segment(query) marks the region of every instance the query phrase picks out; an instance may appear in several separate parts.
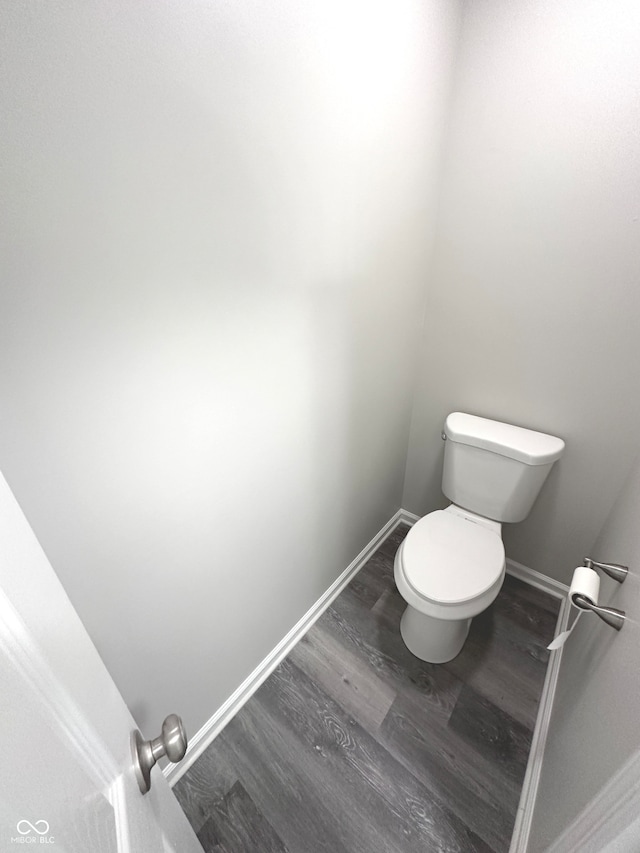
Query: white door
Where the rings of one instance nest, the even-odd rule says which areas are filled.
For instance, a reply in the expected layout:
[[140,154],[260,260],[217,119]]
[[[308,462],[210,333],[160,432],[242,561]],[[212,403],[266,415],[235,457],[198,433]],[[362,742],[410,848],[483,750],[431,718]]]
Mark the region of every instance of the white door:
[[[202,853],[202,848],[158,767],[152,771],[152,790],[143,797],[135,780],[130,749],[130,734],[136,725],[1,473],[0,478],[0,851],[42,848],[58,853]],[[118,619],[114,613],[113,630],[118,631]]]

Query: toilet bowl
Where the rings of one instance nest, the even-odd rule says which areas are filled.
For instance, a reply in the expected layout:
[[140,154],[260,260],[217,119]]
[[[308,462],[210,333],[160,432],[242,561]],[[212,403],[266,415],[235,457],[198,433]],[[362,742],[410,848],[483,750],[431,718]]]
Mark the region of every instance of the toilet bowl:
[[552,467],[562,454],[565,446],[563,439],[509,424],[459,412],[447,416],[442,436],[445,442],[442,490],[451,503],[447,509],[431,512],[415,523],[397,552],[394,567],[396,586],[408,604],[400,623],[401,636],[411,652],[426,662],[444,663],[452,659],[462,650],[472,618],[490,606],[500,591],[505,576],[505,554],[501,536],[502,523],[520,522],[527,517]]
[[397,587],[408,604],[399,627],[408,650],[423,660],[434,663],[444,663],[453,659],[462,649],[473,617],[485,610],[499,594],[505,575],[505,552],[501,537],[501,525],[452,505],[443,511],[435,511],[420,519],[411,529],[395,555],[394,574]]

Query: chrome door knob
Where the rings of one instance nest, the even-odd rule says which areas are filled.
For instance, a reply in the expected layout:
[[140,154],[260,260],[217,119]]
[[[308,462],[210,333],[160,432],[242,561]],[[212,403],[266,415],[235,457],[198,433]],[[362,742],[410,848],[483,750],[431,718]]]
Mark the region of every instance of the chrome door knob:
[[187,748],[187,738],[181,718],[175,714],[171,714],[163,721],[161,735],[153,740],[145,741],[139,730],[133,731],[131,735],[131,744],[135,774],[140,790],[144,794],[149,791],[151,784],[150,772],[153,767],[161,757],[165,756],[173,763],[179,762],[185,756]]

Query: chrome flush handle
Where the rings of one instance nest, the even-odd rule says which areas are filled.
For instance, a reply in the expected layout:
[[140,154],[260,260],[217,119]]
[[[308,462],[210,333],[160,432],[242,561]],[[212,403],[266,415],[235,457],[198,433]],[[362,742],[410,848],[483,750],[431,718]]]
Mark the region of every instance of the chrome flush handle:
[[161,757],[165,756],[173,763],[177,763],[184,758],[187,748],[187,738],[181,718],[175,714],[171,714],[163,721],[161,735],[153,740],[145,741],[139,730],[134,730],[131,735],[131,745],[135,775],[142,794],[146,794],[151,786],[150,772],[153,767]]

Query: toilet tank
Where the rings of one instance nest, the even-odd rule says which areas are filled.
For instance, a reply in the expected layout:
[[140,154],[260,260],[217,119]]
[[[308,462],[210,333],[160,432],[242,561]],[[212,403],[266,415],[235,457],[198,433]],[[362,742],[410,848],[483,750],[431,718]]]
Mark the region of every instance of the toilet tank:
[[526,518],[554,462],[561,456],[565,445],[562,439],[527,429],[467,414],[456,412],[447,417],[444,430],[445,448],[442,491],[453,504],[498,522],[518,522]]

